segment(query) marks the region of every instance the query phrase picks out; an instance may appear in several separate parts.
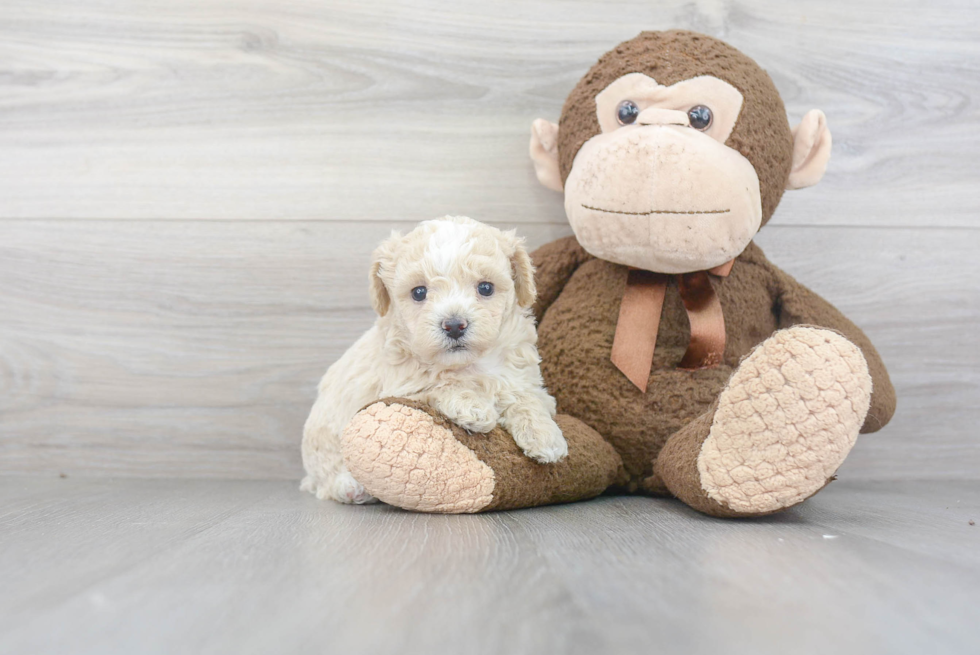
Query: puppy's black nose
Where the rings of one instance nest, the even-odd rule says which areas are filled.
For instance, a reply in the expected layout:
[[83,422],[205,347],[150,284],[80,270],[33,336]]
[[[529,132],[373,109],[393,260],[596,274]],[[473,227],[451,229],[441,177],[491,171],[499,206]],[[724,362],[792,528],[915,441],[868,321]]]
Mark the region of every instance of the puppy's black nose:
[[458,339],[462,337],[465,332],[468,324],[463,320],[457,317],[453,317],[442,322],[442,326],[448,336],[453,339]]

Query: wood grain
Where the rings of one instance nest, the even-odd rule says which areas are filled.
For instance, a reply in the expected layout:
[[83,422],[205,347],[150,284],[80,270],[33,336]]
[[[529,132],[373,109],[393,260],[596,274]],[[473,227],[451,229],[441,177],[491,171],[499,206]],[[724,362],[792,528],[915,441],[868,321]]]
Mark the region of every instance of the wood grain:
[[[980,601],[980,447],[980,263],[980,111],[980,5],[974,0],[907,1],[679,0],[440,2],[433,0],[4,0],[0,5],[0,652],[147,653],[634,653],[639,649],[690,653],[968,653],[980,640],[974,611]],[[535,246],[569,233],[560,196],[538,186],[526,153],[531,120],[557,118],[567,92],[602,52],[643,29],[690,28],[725,39],[760,62],[775,80],[793,123],[813,106],[825,110],[835,139],[827,178],[815,189],[790,193],[758,240],[773,261],[847,312],[877,343],[899,392],[898,413],[883,433],[862,437],[834,483],[813,499],[778,516],[738,523],[702,517],[676,501],[614,496],[572,505],[476,516],[416,515],[382,506],[348,508],[298,492],[300,431],[320,375],[373,320],[365,290],[370,251],[391,230],[451,212],[518,229]],[[275,478],[279,480],[196,480],[191,478]]]
[[969,653],[980,638],[974,612],[980,597],[980,528],[968,524],[980,514],[980,490],[975,482],[836,483],[803,505],[775,517],[739,523],[700,516],[677,501],[632,497],[607,497],[571,505],[471,516],[417,515],[379,505],[354,507],[316,500],[287,482],[52,480],[0,480],[0,506],[12,508],[0,521],[0,650],[13,653],[263,653],[338,652],[365,653],[635,653],[639,644],[677,653]]
[[[374,320],[366,297],[370,251],[394,228],[411,229],[412,223],[264,222],[27,222],[0,223],[0,305],[5,309],[0,334],[0,471],[94,471],[117,474],[241,477],[296,477],[300,428],[311,405],[319,376]],[[526,231],[535,242],[544,242],[565,233],[548,225]]]
[[[374,320],[365,293],[370,251],[392,229],[410,229],[411,223],[270,222],[26,221],[0,223],[0,389],[0,471],[194,477],[298,477],[299,437],[319,376]],[[888,365],[899,394],[899,413],[883,433],[862,438],[840,474],[858,478],[978,478],[980,450],[971,435],[980,418],[980,337],[971,327],[980,322],[980,277],[974,275],[980,232],[973,230],[773,227],[758,237],[770,258],[840,307],[870,334]],[[523,226],[532,247],[567,233],[567,227]]]
[[311,0],[304,2],[212,0],[136,0],[130,2],[5,0],[0,10],[0,218],[417,220],[451,212],[494,221],[564,224],[560,199],[536,184],[526,152],[530,122],[538,116],[556,120],[566,93],[601,53],[642,29],[691,28],[724,38],[758,60],[772,75],[795,121],[813,106],[825,109],[834,133],[835,152],[826,181],[815,190],[793,194],[775,220],[784,224],[978,226],[973,184],[980,171],[980,117],[974,104],[980,90],[980,5],[970,0],[945,0],[940,3],[831,2],[638,0],[576,2],[572,8],[556,0],[445,4],[434,0],[391,1]]
[[773,260],[848,312],[878,343],[899,390],[899,412],[885,433],[863,439],[840,473],[859,479],[980,477],[978,300],[980,220],[975,181],[980,178],[980,5],[970,0],[889,3],[753,1],[477,2],[313,0],[134,0],[130,2],[6,0],[0,7],[0,470],[4,472],[203,477],[297,477],[299,431],[320,374],[372,321],[363,286],[370,250],[390,229],[448,213],[466,214],[498,225],[518,226],[534,245],[568,233],[560,196],[538,186],[526,154],[529,125],[538,116],[556,119],[566,93],[601,53],[642,29],[690,28],[721,37],[760,61],[780,88],[792,121],[814,106],[827,111],[835,147],[827,178],[815,189],[787,194],[773,222],[758,238]]

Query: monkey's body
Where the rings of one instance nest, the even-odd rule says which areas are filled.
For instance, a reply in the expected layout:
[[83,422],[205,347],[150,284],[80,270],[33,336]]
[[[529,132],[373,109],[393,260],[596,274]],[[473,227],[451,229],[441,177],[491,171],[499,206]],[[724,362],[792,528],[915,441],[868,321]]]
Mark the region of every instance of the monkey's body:
[[[569,443],[568,460],[543,466],[519,455],[499,427],[480,440],[462,433],[431,409],[383,399],[354,418],[345,434],[346,449],[375,449],[389,465],[350,472],[380,500],[404,507],[454,507],[453,511],[478,511],[545,504],[595,496],[609,488],[674,496],[696,509],[715,516],[757,516],[785,509],[810,497],[831,480],[861,432],[876,431],[891,419],[896,399],[884,365],[868,338],[835,308],[771,264],[750,239],[772,216],[784,190],[811,186],[821,179],[830,155],[831,137],[822,113],[814,109],[791,131],[780,96],[768,75],[752,59],[714,38],[689,32],[646,32],[606,53],[569,94],[559,124],[534,121],[530,152],[540,182],[565,194],[565,210],[575,235],[544,246],[531,255],[536,265],[538,344],[545,384],[558,401],[559,423]],[[396,474],[413,490],[379,495],[371,489],[389,489]],[[448,488],[425,482],[446,479],[448,469],[462,471]]]
[[712,280],[724,312],[727,338],[723,361],[719,366],[687,371],[678,368],[691,337],[688,318],[675,282],[668,286],[661,317],[653,365],[646,393],[638,391],[609,360],[628,268],[592,257],[571,237],[548,244],[531,254],[537,268],[538,300],[534,308],[539,321],[538,346],[546,385],[557,400],[559,412],[571,414],[596,430],[621,455],[626,475],[624,486],[627,490],[669,495],[669,488],[653,467],[669,438],[709,411],[744,357],[779,329],[803,324],[835,330],[862,349],[874,384],[870,410],[861,432],[872,432],[888,421],[894,409],[894,392],[879,356],[864,333],[829,304],[771,264],[753,243],[737,258],[729,276]]
[[[659,481],[643,484],[652,474],[653,464],[669,437],[706,411],[715,400],[742,357],[779,327],[772,311],[734,316],[732,311],[725,312],[728,336],[723,363],[715,367],[684,371],[678,368],[691,337],[688,320],[675,280],[669,283],[663,307],[653,364],[646,393],[640,392],[609,360],[628,268],[589,256],[572,237],[548,244],[531,254],[537,268],[536,282],[539,286],[539,299],[535,306],[538,319],[538,345],[546,386],[558,402],[558,411],[576,416],[599,432],[621,455],[629,478],[628,489],[635,490],[642,486],[652,491],[665,490]],[[754,263],[737,261],[729,277],[714,280],[723,308],[731,307],[731,297],[756,296],[759,308],[772,306],[767,289],[758,284]],[[552,264],[570,259],[584,262],[569,275]]]

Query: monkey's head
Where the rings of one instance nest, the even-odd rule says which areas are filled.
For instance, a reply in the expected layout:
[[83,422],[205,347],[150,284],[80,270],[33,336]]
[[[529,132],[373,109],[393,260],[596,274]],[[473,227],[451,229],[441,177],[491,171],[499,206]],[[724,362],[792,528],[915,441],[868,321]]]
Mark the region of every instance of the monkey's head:
[[830,155],[831,137],[822,111],[811,110],[796,129],[790,129],[782,101],[768,74],[743,53],[713,38],[690,31],[644,32],[602,56],[568,96],[558,125],[539,118],[532,127],[531,154],[538,178],[545,186],[565,193],[566,214],[580,244],[594,256],[625,265],[663,273],[682,273],[711,268],[737,257],[772,215],[785,189],[808,187],[821,179]]

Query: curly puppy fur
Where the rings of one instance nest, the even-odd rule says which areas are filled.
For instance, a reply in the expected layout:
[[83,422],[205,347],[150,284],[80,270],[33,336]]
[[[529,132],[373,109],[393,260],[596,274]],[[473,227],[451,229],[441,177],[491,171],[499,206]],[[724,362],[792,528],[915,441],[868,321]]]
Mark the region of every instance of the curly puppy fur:
[[[524,453],[542,463],[556,462],[567,455],[567,443],[554,420],[555,402],[543,387],[531,307],[535,301],[534,270],[521,238],[465,217],[450,217],[424,222],[405,236],[395,233],[375,250],[369,278],[372,304],[378,315],[376,322],[326,373],[319,384],[319,394],[304,428],[302,452],[306,473],[301,488],[322,497],[346,503],[366,503],[374,500],[351,475],[342,460],[340,440],[345,427],[358,410],[383,397],[402,397],[424,402],[471,432],[488,432],[498,425],[507,430]],[[478,288],[485,281],[493,285],[493,293],[485,296]],[[418,299],[413,291],[424,286],[424,299]],[[462,334],[449,329],[453,324],[463,326]]]

